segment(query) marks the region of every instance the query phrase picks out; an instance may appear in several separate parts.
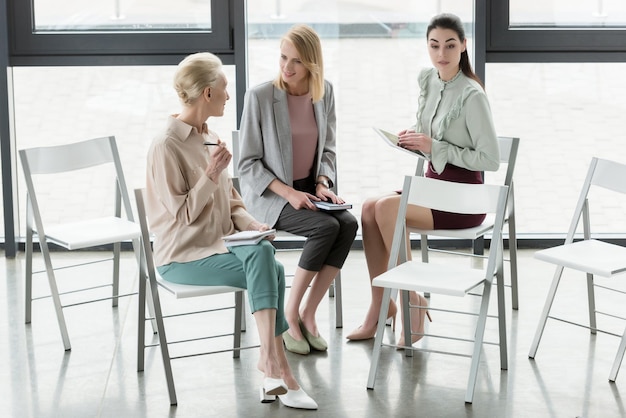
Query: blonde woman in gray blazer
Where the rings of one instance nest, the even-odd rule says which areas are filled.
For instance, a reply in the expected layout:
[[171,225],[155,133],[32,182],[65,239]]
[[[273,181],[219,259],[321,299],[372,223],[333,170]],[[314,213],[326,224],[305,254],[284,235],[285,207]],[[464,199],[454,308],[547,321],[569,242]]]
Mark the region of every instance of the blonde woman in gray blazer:
[[[325,293],[343,265],[356,235],[359,221],[348,211],[322,212],[311,201],[327,200],[336,203],[345,203],[331,189],[336,177],[335,150],[336,115],[332,85],[323,79],[323,65],[320,39],[311,27],[296,24],[281,40],[278,77],[273,81],[261,84],[247,91],[240,131],[242,143],[239,169],[243,198],[247,208],[256,218],[276,228],[307,237],[285,308],[285,316],[290,328],[282,335],[286,348],[295,353],[308,354],[311,349],[322,351],[327,350],[327,343],[318,331],[315,316],[317,308]],[[307,299],[303,299],[310,284]]]

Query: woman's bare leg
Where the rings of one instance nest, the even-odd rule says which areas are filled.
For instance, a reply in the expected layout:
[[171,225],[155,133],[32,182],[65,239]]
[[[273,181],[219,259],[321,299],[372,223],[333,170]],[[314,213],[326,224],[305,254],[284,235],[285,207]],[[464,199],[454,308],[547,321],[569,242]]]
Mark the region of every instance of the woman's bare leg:
[[[260,341],[260,358],[258,364],[258,369],[264,373],[265,377],[277,378],[281,378],[281,365],[276,354],[277,352],[275,332],[276,309],[262,309],[253,313],[256,323]],[[282,350],[282,338],[280,346]]]
[[300,330],[298,322],[300,306],[305,293],[317,272],[307,270],[297,267],[295,272],[293,281],[285,307],[285,317],[289,325],[289,333],[295,340],[301,340],[304,338]]
[[287,359],[283,345],[283,341],[282,336],[276,336],[275,339],[275,356],[279,364],[281,377],[287,385],[289,390],[297,390],[300,388],[293,374]]
[[[362,231],[364,251],[370,277],[370,281],[379,275],[387,271],[395,226],[401,196],[396,194],[365,200],[362,211]],[[430,209],[414,206],[408,206],[406,218],[409,225],[425,229],[433,229],[433,219]],[[371,287],[371,294],[372,299],[362,327],[364,329],[370,329],[377,324],[382,298],[383,288]]]
[[309,290],[306,300],[302,308],[299,312],[302,321],[307,330],[315,336],[319,335],[315,318],[316,312],[319,305],[331,284],[339,272],[339,268],[327,265],[324,265],[320,271],[316,275]]

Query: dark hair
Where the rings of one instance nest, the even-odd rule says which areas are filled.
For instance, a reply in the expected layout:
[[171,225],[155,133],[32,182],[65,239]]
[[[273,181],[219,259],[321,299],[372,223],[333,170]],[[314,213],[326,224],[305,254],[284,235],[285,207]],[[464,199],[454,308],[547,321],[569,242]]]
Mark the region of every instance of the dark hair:
[[[453,30],[458,36],[460,41],[464,43],[465,37],[465,32],[463,24],[458,16],[448,13],[443,13],[433,17],[428,25],[426,34],[427,40],[430,33],[433,29],[438,28]],[[468,77],[478,82],[484,90],[484,85],[478,76],[474,72],[470,63],[467,49],[461,53],[460,64],[461,71]]]

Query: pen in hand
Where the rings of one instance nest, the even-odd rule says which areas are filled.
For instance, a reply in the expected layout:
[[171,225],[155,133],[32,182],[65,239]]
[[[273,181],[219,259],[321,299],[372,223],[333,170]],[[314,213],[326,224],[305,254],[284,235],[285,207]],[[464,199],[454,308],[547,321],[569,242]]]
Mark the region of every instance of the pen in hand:
[[205,141],[203,144],[203,145],[210,146],[217,146],[220,144],[216,143],[208,142]]

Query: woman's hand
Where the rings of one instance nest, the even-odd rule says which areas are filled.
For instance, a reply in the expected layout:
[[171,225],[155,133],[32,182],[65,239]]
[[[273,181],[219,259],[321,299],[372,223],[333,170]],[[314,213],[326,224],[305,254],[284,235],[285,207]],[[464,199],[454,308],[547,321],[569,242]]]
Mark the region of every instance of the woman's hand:
[[310,201],[318,201],[321,199],[316,196],[309,193],[304,192],[293,189],[292,188],[288,193],[286,197],[289,203],[294,209],[298,210],[303,209],[314,210],[318,210],[317,207]]
[[327,188],[322,184],[318,184],[316,187],[316,195],[320,200],[335,203],[342,204],[346,202],[341,198],[336,195],[331,189]]
[[[247,230],[250,230],[262,232],[271,229],[269,225],[264,223],[261,223],[255,220],[248,225]],[[275,239],[275,233],[264,238],[265,239],[272,241]]]
[[232,158],[232,155],[226,147],[225,143],[218,139],[218,146],[209,147],[209,160],[204,173],[215,183],[217,183],[220,175],[223,170],[227,168]]
[[432,150],[432,138],[422,133],[416,133],[415,131],[408,130],[400,132],[399,137],[398,145],[409,150],[417,150],[421,151],[426,154],[430,154]]

